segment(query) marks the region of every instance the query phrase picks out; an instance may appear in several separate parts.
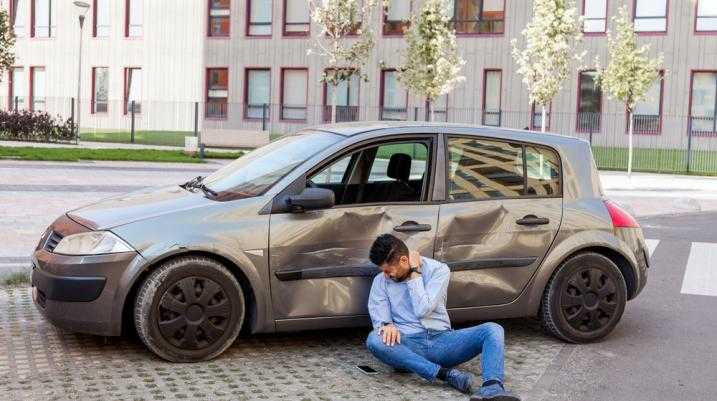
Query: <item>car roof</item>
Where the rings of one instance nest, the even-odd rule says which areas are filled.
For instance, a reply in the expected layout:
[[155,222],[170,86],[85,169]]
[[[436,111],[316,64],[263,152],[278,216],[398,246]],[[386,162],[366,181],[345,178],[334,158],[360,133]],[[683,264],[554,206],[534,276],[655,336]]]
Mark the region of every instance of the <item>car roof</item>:
[[440,128],[447,129],[447,133],[457,133],[482,136],[492,136],[499,138],[566,146],[586,141],[584,139],[566,136],[552,133],[488,126],[454,123],[410,121],[364,121],[362,122],[355,122],[328,124],[320,125],[308,128],[306,130],[329,132],[346,137],[372,132],[382,131],[382,134],[389,135],[400,129],[421,128],[430,129],[430,132],[440,132]]

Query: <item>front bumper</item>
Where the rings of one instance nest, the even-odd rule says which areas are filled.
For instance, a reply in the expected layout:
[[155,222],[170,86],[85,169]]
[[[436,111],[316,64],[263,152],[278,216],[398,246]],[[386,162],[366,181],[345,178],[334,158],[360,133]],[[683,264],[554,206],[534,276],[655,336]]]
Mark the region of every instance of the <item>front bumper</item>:
[[122,307],[127,289],[122,288],[122,276],[130,269],[143,262],[143,258],[136,252],[127,252],[112,254],[84,256],[72,256],[56,254],[43,249],[37,249],[32,258],[33,265],[32,272],[33,299],[37,307],[44,316],[56,326],[71,331],[107,336],[119,335],[121,330],[122,316]]

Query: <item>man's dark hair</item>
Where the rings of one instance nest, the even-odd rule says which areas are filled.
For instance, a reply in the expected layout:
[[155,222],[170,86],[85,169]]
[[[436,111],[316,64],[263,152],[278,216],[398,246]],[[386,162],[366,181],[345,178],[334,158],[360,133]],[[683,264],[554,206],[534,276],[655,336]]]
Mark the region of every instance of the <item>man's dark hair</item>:
[[390,234],[382,234],[376,238],[371,247],[369,257],[370,261],[378,266],[380,266],[386,263],[392,263],[402,256],[408,256],[409,252],[407,247],[403,241],[396,237]]

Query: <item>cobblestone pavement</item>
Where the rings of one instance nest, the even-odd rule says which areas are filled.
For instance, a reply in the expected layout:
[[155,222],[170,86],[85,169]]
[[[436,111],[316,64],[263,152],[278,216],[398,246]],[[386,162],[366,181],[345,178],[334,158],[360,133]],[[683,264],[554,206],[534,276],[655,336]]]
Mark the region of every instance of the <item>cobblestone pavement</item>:
[[[0,289],[0,398],[14,400],[76,400],[80,399],[155,400],[191,399],[210,400],[257,400],[276,399],[299,400],[434,400],[438,399],[463,400],[468,398],[442,384],[432,384],[413,375],[393,373],[369,354],[363,343],[369,329],[335,330],[240,337],[233,346],[218,358],[210,362],[193,364],[172,364],[159,359],[143,347],[140,341],[134,338],[104,338],[67,332],[57,328],[45,320],[33,305],[29,288],[6,287]],[[503,322],[506,328],[506,383],[527,400],[535,399],[532,392],[541,377],[563,348],[574,348],[541,333],[538,322],[526,319]],[[369,364],[381,372],[376,375],[365,375],[355,368],[355,364]],[[476,375],[480,375],[480,360],[476,359],[461,366]]]

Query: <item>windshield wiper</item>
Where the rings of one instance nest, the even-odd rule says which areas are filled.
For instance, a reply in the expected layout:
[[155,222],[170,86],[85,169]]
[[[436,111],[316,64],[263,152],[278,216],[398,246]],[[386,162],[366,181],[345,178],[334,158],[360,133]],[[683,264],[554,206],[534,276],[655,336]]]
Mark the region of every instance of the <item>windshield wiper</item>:
[[198,176],[193,179],[183,184],[178,185],[181,187],[188,190],[192,188],[200,189],[206,194],[216,197],[219,194],[205,185],[203,182],[204,176]]

